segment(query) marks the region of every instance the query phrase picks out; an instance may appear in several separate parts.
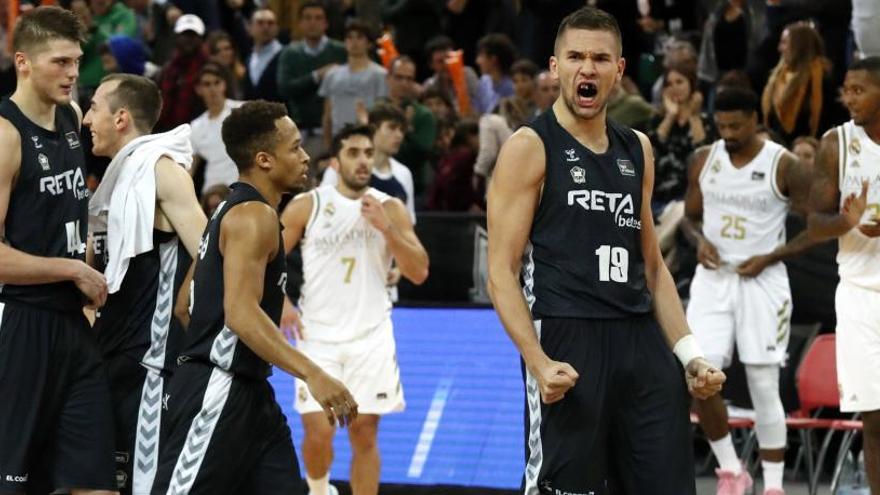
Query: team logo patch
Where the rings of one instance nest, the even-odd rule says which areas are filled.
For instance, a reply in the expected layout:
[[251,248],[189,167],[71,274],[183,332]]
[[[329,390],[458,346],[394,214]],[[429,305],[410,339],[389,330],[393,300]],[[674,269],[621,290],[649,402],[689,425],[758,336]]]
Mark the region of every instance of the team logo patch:
[[38,136],[31,136],[31,139],[34,145],[35,149],[39,149],[43,147],[43,145],[42,144],[38,142],[39,138]]
[[47,156],[42,153],[39,153],[38,158],[38,160],[43,171],[49,171],[50,169],[50,164]]
[[861,148],[860,141],[856,138],[854,138],[850,143],[849,148],[850,152],[854,154],[859,154],[861,150]]
[[116,463],[121,464],[125,464],[129,462],[129,453],[127,452],[123,452],[118,451],[114,452],[114,458]]
[[65,134],[65,137],[69,145],[70,149],[75,149],[80,147],[80,143],[76,132],[72,131]]
[[721,165],[719,160],[715,160],[711,166],[711,172],[715,173],[719,173],[721,169]]
[[299,388],[298,386],[298,400],[303,403],[307,401],[308,397],[308,395],[305,387],[304,386],[300,386]]
[[378,400],[384,400],[388,398],[387,393],[381,392],[383,393],[377,393],[376,398]]
[[635,176],[635,170],[634,166],[630,160],[622,159],[617,159],[616,163],[620,172],[624,176],[628,176],[632,177]]
[[581,158],[576,155],[576,150],[572,148],[572,149],[565,150],[566,160],[566,161],[571,162],[576,162],[580,160],[580,159]]
[[570,173],[574,182],[577,184],[585,184],[585,170],[579,166],[575,166],[570,169]]
[[324,215],[331,216],[335,214],[335,207],[333,203],[328,203],[325,207],[323,211]]
[[753,171],[751,175],[751,180],[756,181],[763,181],[765,177],[765,173],[763,172]]

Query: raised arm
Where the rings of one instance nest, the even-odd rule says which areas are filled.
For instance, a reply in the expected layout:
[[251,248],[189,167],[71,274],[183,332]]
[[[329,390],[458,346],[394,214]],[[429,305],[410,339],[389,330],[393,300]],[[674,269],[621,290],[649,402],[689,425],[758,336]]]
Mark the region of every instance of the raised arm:
[[[21,145],[19,131],[7,120],[0,118],[0,149],[5,150],[0,155],[0,242],[0,284],[31,285],[69,281],[73,281],[94,306],[102,306],[107,295],[106,282],[102,274],[93,269],[84,262],[76,259],[42,257],[29,254],[14,248],[7,243],[5,227],[10,200],[21,166]],[[50,236],[63,235],[59,232],[48,232]]]
[[637,132],[642,145],[644,157],[644,174],[642,196],[641,223],[641,247],[644,260],[647,286],[653,297],[653,309],[654,315],[668,343],[685,367],[689,390],[696,397],[702,399],[715,394],[720,390],[725,378],[721,371],[713,368],[703,357],[693,340],[674,281],[663,260],[656,235],[651,208],[651,198],[654,182],[654,163],[651,143],[645,134]]
[[368,193],[362,200],[362,213],[373,226],[383,234],[388,248],[396,262],[401,274],[415,284],[419,285],[425,281],[428,275],[429,265],[428,255],[415,233],[409,213],[404,205],[399,199],[393,198],[382,203]]
[[207,219],[196,197],[192,179],[188,172],[178,164],[169,158],[163,156],[157,163],[155,168],[157,204],[161,211],[168,220],[181,240],[190,256],[196,260],[201,235],[204,231],[207,223]]
[[357,414],[357,404],[343,385],[327,375],[308,358],[289,344],[271,319],[259,305],[263,295],[264,275],[267,264],[278,252],[278,217],[268,205],[256,202],[249,202],[234,207],[226,213],[222,220],[219,244],[224,261],[223,270],[225,291],[223,303],[227,324],[249,348],[264,360],[305,381],[315,397],[324,409],[330,422],[334,423],[334,416],[341,424],[350,423]]
[[520,282],[521,260],[539,201],[545,175],[545,155],[542,141],[534,131],[528,128],[521,128],[502,146],[488,194],[488,263],[489,272],[488,291],[502,324],[522,356],[529,373],[537,379],[543,401],[548,404],[561,400],[578,378],[577,371],[567,363],[551,360],[541,347]]

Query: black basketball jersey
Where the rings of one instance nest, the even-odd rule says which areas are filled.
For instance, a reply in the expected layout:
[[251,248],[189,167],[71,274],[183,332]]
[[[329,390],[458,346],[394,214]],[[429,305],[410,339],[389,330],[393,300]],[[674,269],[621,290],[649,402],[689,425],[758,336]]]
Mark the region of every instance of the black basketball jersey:
[[[12,100],[5,98],[0,104],[0,115],[15,126],[21,137],[21,166],[11,193],[5,221],[5,241],[13,248],[35,256],[85,259],[88,218],[88,199],[90,195],[85,179],[84,155],[79,139],[79,129],[76,114],[71,106],[55,107],[55,132],[42,128],[27,118]],[[81,310],[85,299],[72,281],[34,285],[0,285],[0,301],[18,302],[59,310]]]
[[[223,217],[234,207],[242,203],[253,201],[267,202],[254,187],[239,181],[231,186],[232,190],[224,202],[219,205],[209,222],[200,244],[198,261],[195,269],[191,305],[191,319],[179,361],[191,360],[205,362],[236,374],[256,378],[265,378],[271,374],[271,366],[248,348],[226,324],[223,304],[224,298],[223,259],[219,249],[219,239]],[[261,307],[276,325],[280,322],[287,276],[285,262],[285,256],[279,222],[278,237],[279,246],[277,254],[266,266]]]
[[[182,329],[173,315],[175,299],[191,259],[176,234],[153,229],[153,249],[131,259],[119,290],[109,295],[105,304],[99,311],[93,327],[99,347],[106,360],[123,353],[156,370],[173,370],[183,335]],[[96,269],[103,271],[107,263],[106,232],[97,232],[92,235]]]
[[609,146],[605,153],[597,154],[585,147],[560,125],[551,108],[528,124],[543,140],[546,160],[545,180],[524,256],[522,273],[524,292],[535,319],[554,317],[577,318],[618,318],[649,313],[652,300],[646,284],[641,246],[641,217],[644,159],[640,141],[634,131],[610,120],[606,121]]

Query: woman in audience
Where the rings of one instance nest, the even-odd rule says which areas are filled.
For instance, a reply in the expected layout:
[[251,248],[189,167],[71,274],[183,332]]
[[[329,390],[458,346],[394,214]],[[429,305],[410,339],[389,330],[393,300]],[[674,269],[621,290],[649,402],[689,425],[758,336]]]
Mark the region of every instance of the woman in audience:
[[800,136],[794,140],[792,147],[792,151],[799,159],[802,165],[812,170],[818,150],[820,142],[817,138],[809,136]]
[[213,31],[207,36],[206,43],[210,60],[224,67],[229,75],[227,82],[227,96],[232,99],[240,101],[243,97],[242,83],[246,73],[246,68],[240,60],[230,35],[224,31]]
[[823,80],[830,67],[829,61],[824,57],[824,43],[818,31],[810,24],[801,22],[790,25],[783,31],[779,44],[780,60],[772,72],[763,92],[761,103],[765,126],[780,133],[786,146],[797,136],[817,136],[823,107]]

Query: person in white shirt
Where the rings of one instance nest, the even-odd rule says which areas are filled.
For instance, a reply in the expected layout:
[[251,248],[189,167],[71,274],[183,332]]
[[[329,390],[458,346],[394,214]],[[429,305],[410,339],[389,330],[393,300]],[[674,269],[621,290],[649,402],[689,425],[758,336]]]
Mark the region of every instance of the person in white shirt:
[[203,193],[214,185],[222,184],[227,186],[238,180],[238,169],[227,153],[221,137],[222,122],[234,108],[241,106],[243,102],[226,98],[227,74],[222,67],[214,63],[206,63],[199,72],[196,85],[196,92],[204,103],[207,110],[191,122],[192,131],[191,142],[197,159],[192,169],[194,175],[200,166],[204,168],[204,178],[200,192]]
[[[281,217],[286,252],[302,242],[303,276],[300,305],[303,312],[298,348],[349,388],[357,400],[359,416],[348,428],[352,450],[351,482],[353,494],[376,495],[378,491],[380,463],[376,440],[380,415],[402,411],[405,406],[390,315],[392,307],[385,282],[394,260],[402,275],[417,285],[428,277],[428,255],[415,233],[406,209],[401,201],[370,187],[373,153],[372,130],[366,126],[345,126],[333,141],[333,149],[340,180],[336,187],[324,186],[299,196],[288,205]],[[328,424],[320,407],[304,385],[298,381],[295,407],[301,415],[305,431],[302,452],[311,495],[327,495],[332,492],[328,482],[335,428]]]

